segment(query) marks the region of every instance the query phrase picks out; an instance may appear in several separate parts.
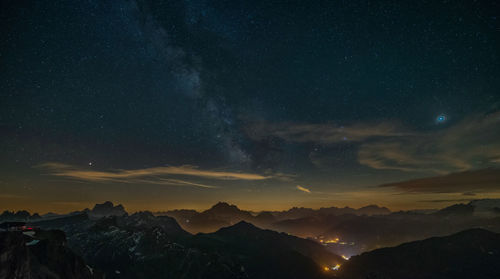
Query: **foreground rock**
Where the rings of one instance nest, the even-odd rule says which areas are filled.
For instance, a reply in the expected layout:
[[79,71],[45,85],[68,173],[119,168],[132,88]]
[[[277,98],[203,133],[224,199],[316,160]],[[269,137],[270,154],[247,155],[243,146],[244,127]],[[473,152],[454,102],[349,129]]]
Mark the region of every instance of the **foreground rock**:
[[63,231],[45,231],[29,232],[14,231],[10,232],[0,232],[0,279],[57,279],[61,278],[70,279],[84,279],[103,278],[97,273],[91,267],[87,266],[83,260],[66,247],[66,239]]

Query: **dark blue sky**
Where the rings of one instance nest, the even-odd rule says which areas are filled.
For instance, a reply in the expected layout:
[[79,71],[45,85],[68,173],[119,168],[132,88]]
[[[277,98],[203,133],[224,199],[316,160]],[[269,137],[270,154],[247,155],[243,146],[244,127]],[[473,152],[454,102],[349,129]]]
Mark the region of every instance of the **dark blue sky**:
[[[121,0],[117,1],[49,1],[3,1],[1,5],[0,80],[0,161],[1,187],[10,204],[31,201],[61,210],[64,203],[74,205],[104,199],[124,200],[137,208],[149,202],[158,208],[177,206],[203,207],[220,199],[228,199],[252,207],[276,208],[294,204],[319,205],[351,202],[358,193],[368,193],[381,183],[494,167],[500,162],[499,106],[500,102],[500,43],[499,4],[492,1],[341,1],[162,1]],[[260,175],[263,179],[231,178],[180,172],[154,172],[151,168],[187,166],[198,171],[242,173]],[[496,191],[472,187],[447,193],[491,195]],[[124,170],[142,173],[110,178],[106,173],[118,173]],[[186,182],[219,187],[193,190]],[[151,192],[136,199],[139,188]],[[310,189],[312,193],[298,191],[296,185]],[[102,172],[96,177],[88,175],[90,171]],[[249,200],[263,199],[260,205]],[[435,122],[443,114],[446,121]],[[164,186],[159,179],[170,179]]]

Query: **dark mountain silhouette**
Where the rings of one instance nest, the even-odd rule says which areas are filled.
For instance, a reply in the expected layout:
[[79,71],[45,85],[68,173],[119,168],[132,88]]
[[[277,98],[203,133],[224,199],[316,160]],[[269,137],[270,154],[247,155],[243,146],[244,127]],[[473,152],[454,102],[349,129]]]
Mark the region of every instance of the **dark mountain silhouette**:
[[0,232],[0,279],[57,279],[61,278],[74,279],[80,279],[103,278],[99,272],[86,265],[82,259],[66,247],[66,239],[63,231],[38,231],[32,237],[21,232]]
[[92,210],[88,211],[88,214],[90,218],[97,218],[113,216],[122,216],[127,214],[127,213],[124,208],[121,204],[114,206],[113,202],[107,201],[101,204],[96,204]]
[[269,230],[263,230],[249,223],[242,221],[234,225],[221,229],[216,232],[208,234],[198,234],[191,241],[192,245],[202,250],[211,251],[228,256],[236,260],[242,267],[250,278],[324,278],[323,266],[331,267],[344,262],[342,258],[329,252],[321,245],[313,241],[300,238],[283,233],[279,233]]
[[[88,264],[104,272],[107,278],[315,278],[323,278],[328,275],[322,271],[323,265],[328,266],[341,263],[343,259],[331,253],[323,246],[316,242],[268,230],[263,230],[249,223],[241,222],[209,234],[192,235],[182,229],[174,218],[166,216],[155,216],[149,212],[140,212],[129,215],[103,217],[99,219],[89,218],[86,213],[36,222],[37,226],[44,228],[59,228],[68,234],[68,247],[83,257]],[[220,214],[236,215],[241,213],[239,209],[226,204],[219,204],[203,214],[211,215]]]
[[242,214],[246,215],[248,212],[243,211],[238,208],[237,206],[228,204],[229,203],[223,202],[218,202],[218,203],[214,205],[209,209],[203,212],[203,213],[208,214],[223,215],[227,215],[232,216],[236,214]]
[[166,216],[154,216],[151,212],[147,211],[138,212],[131,215],[120,218],[116,218],[116,223],[118,227],[133,228],[136,230],[152,230],[158,228],[166,232],[171,236],[188,235],[186,231],[181,228],[174,218]]
[[241,210],[236,206],[223,202],[219,202],[209,209],[202,212],[198,212],[191,210],[175,210],[166,212],[165,215],[175,218],[183,228],[192,233],[203,232],[213,232],[222,227],[229,226],[243,220],[248,221],[253,221],[254,217],[250,212]]
[[353,257],[340,268],[340,278],[351,279],[380,278],[432,279],[459,278],[481,278],[486,279],[500,278],[500,234],[481,229],[471,229],[443,237],[435,237],[420,241],[406,243],[396,247],[379,249]]
[[[319,219],[331,215],[337,216],[346,214],[361,215],[380,215],[391,213],[387,208],[371,205],[356,209],[348,207],[342,208],[333,207],[316,209],[295,207],[285,211],[266,211],[256,214],[249,211],[241,210],[235,205],[231,205],[225,202],[219,202],[209,209],[202,212],[198,212],[193,210],[173,210],[158,214],[170,216],[176,219],[183,228],[192,233],[205,232],[213,232],[223,227],[232,225],[240,221],[246,221],[267,229],[276,229],[282,231],[293,233],[300,231],[297,235],[304,236],[312,236],[312,233],[303,232],[305,228],[287,231],[287,226],[280,223],[281,221],[298,219],[303,218],[314,218]],[[315,233],[322,232],[328,229],[328,225],[323,225],[322,229],[318,229]]]
[[[358,254],[362,252],[384,247],[393,246],[406,242],[425,239],[434,236],[442,236],[451,234],[471,228],[480,227],[496,232],[500,232],[500,218],[487,218],[475,217],[471,215],[466,216],[453,214],[442,215],[436,214],[420,214],[416,213],[400,212],[382,216],[354,216],[348,217],[347,215],[339,216],[337,220],[323,235],[327,238],[339,237],[343,241],[356,244],[352,247],[351,254]],[[332,251],[340,253],[337,249]]]
[[314,209],[300,207],[302,208],[295,207],[287,211],[273,212],[276,217],[281,220],[290,219],[295,219],[313,216],[331,215],[335,215],[335,216],[347,214],[360,215],[382,215],[389,214],[392,212],[385,207],[380,207],[376,205],[370,205],[357,209],[346,207],[342,208],[334,207],[321,208],[316,210]]
[[[121,205],[116,206],[109,202],[97,205],[93,209],[27,221],[27,224],[46,229],[60,229],[67,233],[69,247],[73,249],[92,265],[104,271],[110,277],[117,269],[123,278],[126,273],[133,279],[148,266],[162,269],[159,273],[149,274],[153,278],[159,274],[167,275],[173,278],[187,274],[176,265],[174,258],[183,257],[199,265],[217,262],[216,273],[227,274],[231,279],[235,274],[246,276],[258,269],[259,264],[248,260],[254,257],[266,259],[265,262],[279,266],[285,262],[274,262],[258,253],[263,250],[267,254],[286,258],[293,262],[301,258],[305,262],[312,261],[315,267],[310,266],[310,270],[327,263],[312,255],[299,250],[291,250],[287,247],[301,242],[295,239],[291,244],[283,239],[290,239],[289,234],[306,238],[311,237],[314,241],[306,240],[320,248],[312,251],[328,251],[333,254],[350,256],[375,249],[423,239],[434,236],[443,236],[474,227],[482,227],[496,232],[500,232],[500,217],[493,217],[496,200],[482,200],[464,204],[458,204],[427,214],[410,211],[371,215],[362,213],[386,213],[386,209],[376,206],[368,206],[360,209],[328,207],[316,210],[304,208],[293,208],[287,211],[253,213],[240,209],[236,206],[221,202],[202,212],[191,210],[180,210],[170,211],[168,216],[156,216],[150,212],[140,212],[128,215]],[[202,268],[198,271],[188,268],[189,276],[195,275],[211,276],[215,270]],[[149,262],[159,258],[169,260],[172,264],[168,270],[162,265]],[[211,233],[193,236],[184,230],[193,232],[206,231]],[[308,215],[300,218],[280,219],[284,217],[299,216],[303,214]],[[250,232],[260,231],[254,239],[252,233],[243,233],[239,230]],[[282,233],[259,229],[248,222],[266,229],[274,230]],[[32,216],[27,212],[21,211],[20,216]],[[227,267],[227,273],[218,269],[223,266]],[[355,211],[361,215],[344,213]],[[226,229],[232,233],[225,235]],[[477,215],[478,207],[482,213]],[[246,248],[245,243],[253,246]]]
[[479,226],[496,232],[500,232],[500,217],[495,217],[495,207],[499,202],[495,200],[478,200],[465,204],[457,204],[437,211],[404,211],[391,213],[387,208],[372,205],[356,209],[348,207],[341,208],[335,207],[321,208],[317,210],[297,207],[285,211],[273,212],[262,212],[256,215],[225,203],[220,203],[205,212],[199,213],[195,211],[176,211],[168,216],[175,217],[182,227],[192,233],[203,232],[213,232],[222,227],[228,226],[242,220],[259,226],[263,228],[291,234],[300,237],[326,241],[338,238],[340,243],[327,243],[328,248],[336,254],[351,255],[383,247],[392,246],[411,241],[419,240],[434,236],[442,236]]
[[7,210],[0,214],[0,221],[31,221],[40,219],[41,217],[38,213],[34,213],[32,216],[28,211],[24,210],[21,210],[16,212],[12,211],[7,211]]
[[474,215],[476,216],[489,217],[499,217],[500,215],[500,199],[480,199],[478,200],[469,201],[471,202],[468,204],[474,207]]
[[460,216],[465,217],[469,217],[473,215],[477,217],[489,218],[500,217],[500,213],[496,209],[500,208],[500,199],[480,199],[476,200],[473,200],[468,203],[455,204],[436,211],[433,214],[445,217],[453,216],[457,217]]
[[471,204],[456,204],[442,209],[434,213],[436,215],[445,217],[446,216],[472,216],[474,212],[474,206]]
[[237,206],[233,205],[223,202],[219,202],[206,211],[204,211],[199,215],[202,217],[223,220],[228,223],[233,224],[242,220],[249,220],[253,218],[253,216],[249,211],[240,210]]
[[[45,229],[60,229],[68,235],[67,246],[80,256],[91,266],[103,272],[109,278],[318,278],[335,275],[334,272],[322,272],[322,268],[332,266],[343,261],[338,255],[353,255],[378,248],[397,245],[434,236],[443,236],[474,227],[481,227],[496,232],[500,232],[500,217],[491,216],[497,203],[489,199],[467,204],[458,204],[429,214],[409,211],[404,211],[387,214],[361,214],[361,212],[382,213],[388,212],[383,208],[374,205],[358,209],[333,207],[318,209],[296,208],[286,211],[253,213],[240,209],[236,206],[221,202],[202,212],[191,210],[176,210],[168,212],[172,217],[154,214],[150,212],[140,212],[129,215],[122,206],[116,206],[109,202],[97,205],[93,208],[64,215],[54,215],[35,220],[22,221],[28,225]],[[187,227],[193,230],[209,230],[212,232],[193,235],[183,229]],[[279,219],[284,217],[297,216],[307,215],[301,218]],[[20,216],[33,216],[26,212],[21,211]],[[311,240],[296,237],[312,236]],[[361,215],[345,213],[355,211]],[[481,214],[476,214],[479,207]]]
[[290,209],[285,211],[276,211],[272,212],[273,215],[277,217],[277,219],[281,220],[290,219],[294,219],[306,217],[314,215],[316,211],[314,209],[301,207],[294,207]]
[[270,212],[265,211],[267,212],[262,212],[256,215],[253,219],[253,223],[258,226],[267,226],[267,225],[275,223],[277,220],[277,218]]
[[182,229],[173,218],[165,216],[155,216],[150,212],[140,212],[130,215],[103,217],[99,219],[89,218],[85,212],[78,215],[68,216],[36,222],[36,225],[45,228],[59,228],[68,234],[68,246],[87,261],[92,266],[103,271],[107,278],[228,278],[246,278],[242,272],[240,266],[234,265],[231,258],[224,258],[209,251],[201,251],[183,244],[191,235]]
[[244,221],[242,221],[230,227],[223,228],[212,234],[200,235],[201,236],[209,237],[212,236],[221,237],[230,242],[234,241],[249,242],[253,241],[253,245],[258,244],[262,244],[266,245],[260,248],[264,249],[282,249],[293,250],[312,259],[319,264],[328,266],[344,262],[344,260],[340,257],[327,251],[324,247],[316,242],[310,240],[304,239],[284,233],[280,233],[270,230],[264,230]]

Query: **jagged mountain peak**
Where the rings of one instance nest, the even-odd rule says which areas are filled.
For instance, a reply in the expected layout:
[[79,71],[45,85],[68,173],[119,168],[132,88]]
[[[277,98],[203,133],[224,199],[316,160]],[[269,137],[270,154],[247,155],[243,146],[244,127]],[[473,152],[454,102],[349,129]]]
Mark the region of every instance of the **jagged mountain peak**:
[[212,211],[240,211],[240,209],[235,205],[230,204],[226,202],[218,202],[218,203],[212,206],[209,210]]
[[123,205],[119,204],[115,206],[111,201],[107,201],[101,204],[95,204],[95,205],[92,210],[89,210],[89,216],[93,218],[97,218],[109,216],[122,216],[127,215],[127,213],[124,208]]
[[115,206],[112,201],[105,201],[104,203],[100,204],[95,204],[92,210],[96,210],[111,209],[124,209],[123,205],[119,204]]

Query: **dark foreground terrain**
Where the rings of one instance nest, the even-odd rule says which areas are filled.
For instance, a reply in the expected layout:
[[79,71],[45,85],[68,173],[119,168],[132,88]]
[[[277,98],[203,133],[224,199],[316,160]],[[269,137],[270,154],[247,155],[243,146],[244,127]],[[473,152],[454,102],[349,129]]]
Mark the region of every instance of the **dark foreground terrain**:
[[13,232],[0,232],[0,279],[49,279],[68,278],[81,279],[104,278],[101,274],[86,265],[83,259],[70,250],[66,245],[66,239],[63,231],[40,231],[29,233],[25,233],[18,231]]
[[444,237],[436,237],[414,242],[406,243],[396,247],[379,249],[352,257],[340,270],[340,277],[347,279],[380,278],[399,278],[414,279],[427,278],[431,279],[458,278],[478,278],[489,279],[500,278],[500,234],[481,229],[472,229]]
[[[23,278],[186,278],[279,278],[338,278],[347,279],[390,278],[394,279],[441,278],[500,278],[500,234],[488,230],[497,227],[498,217],[475,217],[473,213],[478,207],[459,205],[429,214],[411,213],[396,213],[372,216],[351,214],[329,215],[305,209],[295,209],[287,212],[255,214],[239,212],[236,207],[219,204],[210,212],[211,218],[224,219],[232,224],[209,233],[193,234],[183,229],[174,217],[154,215],[150,212],[140,212],[129,215],[122,206],[105,203],[89,209],[64,215],[53,215],[7,214],[9,218],[16,218],[17,222],[3,222],[0,237],[0,279]],[[297,237],[285,232],[263,229],[240,219],[251,218],[274,220],[294,217],[282,215],[294,215],[295,219],[287,219],[288,225],[308,224],[307,219],[320,220],[321,227],[329,220],[346,234],[341,240],[322,236],[309,239]],[[385,244],[388,239],[393,239],[399,246],[371,250],[347,260],[335,253],[335,247],[353,247],[342,240],[354,235],[357,241]],[[416,239],[431,234],[441,236],[402,244],[404,238]],[[421,227],[418,232],[417,224],[436,224],[440,219],[442,223],[433,228]],[[449,225],[460,219],[465,220],[457,225]],[[450,235],[442,236],[445,231],[455,231]],[[473,229],[469,227],[484,227],[488,229]],[[389,235],[390,228],[395,228]]]
[[[39,278],[92,278],[97,271],[104,274],[105,278],[327,278],[331,275],[323,270],[323,266],[333,266],[344,263],[344,259],[332,253],[324,246],[314,241],[268,230],[264,230],[243,221],[229,227],[223,228],[213,233],[193,235],[183,230],[173,218],[165,216],[155,216],[149,212],[101,216],[95,216],[94,211],[71,214],[67,216],[34,221],[31,225],[37,231],[36,235],[46,235],[48,231],[61,233],[59,242],[52,245],[58,249],[44,250],[37,255],[37,259],[45,259],[50,270],[65,269],[56,276]],[[32,266],[30,257],[19,257],[16,249],[2,248],[2,256],[13,260],[2,267],[2,272],[10,272],[2,278],[27,278],[41,270]],[[39,245],[46,245],[41,241],[27,247],[26,232],[5,232],[3,238],[19,237],[13,246],[29,250],[38,249]],[[9,271],[11,263],[22,266],[28,266],[30,271],[19,277],[15,271]],[[68,253],[80,256],[67,257]],[[68,273],[66,266],[73,266]]]
[[[191,248],[168,241],[155,228],[153,234],[146,229],[143,233],[137,232],[98,230],[77,238],[82,243],[73,248],[83,253],[87,263],[67,247],[66,238],[62,231],[55,230],[47,231],[39,230],[30,234],[17,231],[0,233],[0,278],[38,279],[47,278],[89,279],[94,278],[300,278],[381,279],[400,278],[411,279],[480,278],[489,279],[500,278],[500,234],[494,233],[481,229],[473,229],[444,237],[439,237],[403,244],[396,247],[379,249],[356,256],[345,262],[317,246],[313,245],[307,241],[259,229],[250,224],[243,222],[211,234],[204,234],[184,239]],[[339,264],[341,269],[325,271],[320,266],[329,263]]]

